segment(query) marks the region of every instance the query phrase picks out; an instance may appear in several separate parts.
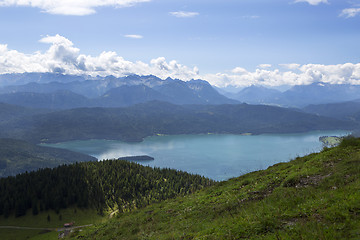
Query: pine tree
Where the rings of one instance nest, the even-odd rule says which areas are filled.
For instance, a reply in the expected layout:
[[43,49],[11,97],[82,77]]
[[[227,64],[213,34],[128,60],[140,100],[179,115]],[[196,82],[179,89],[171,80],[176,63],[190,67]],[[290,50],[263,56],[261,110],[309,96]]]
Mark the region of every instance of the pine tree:
[[34,215],[38,215],[39,211],[38,210],[38,206],[37,201],[34,201],[32,207],[32,214]]

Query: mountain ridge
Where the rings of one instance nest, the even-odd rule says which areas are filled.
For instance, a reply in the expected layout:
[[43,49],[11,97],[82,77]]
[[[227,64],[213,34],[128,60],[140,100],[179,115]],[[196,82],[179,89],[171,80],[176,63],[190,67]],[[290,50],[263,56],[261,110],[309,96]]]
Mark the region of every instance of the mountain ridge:
[[[306,85],[296,85],[283,92],[258,85],[253,85],[243,89],[237,93],[227,93],[212,86],[206,80],[195,80],[185,81],[170,78],[162,79],[156,76],[152,75],[145,76],[131,75],[123,77],[116,77],[112,76],[102,77],[81,76],[50,73],[25,73],[21,74],[6,74],[0,75],[0,94],[9,94],[21,92],[52,93],[59,90],[67,90],[84,96],[90,99],[99,98],[113,89],[126,86],[144,85],[161,93],[155,100],[164,99],[160,95],[166,95],[171,103],[180,104],[219,104],[228,103],[233,104],[240,103],[237,101],[254,104],[278,105],[278,106],[302,108],[311,104],[325,104],[339,102],[352,101],[356,99],[360,99],[360,86],[347,84],[332,84],[321,82],[316,82]],[[103,106],[92,101],[83,107]],[[125,102],[118,105],[123,107],[130,104]],[[197,85],[202,85],[199,89]]]
[[[200,80],[193,80],[185,82],[181,80],[168,78],[164,80],[152,75],[144,76],[131,75],[126,77],[118,78],[111,76],[103,78],[89,80],[84,77],[70,75],[68,80],[61,82],[55,82],[51,80],[57,80],[68,77],[65,75],[54,75],[52,79],[50,74],[41,74],[38,76],[35,74],[30,75],[35,82],[29,82],[23,85],[11,85],[0,87],[0,101],[11,104],[15,104],[28,107],[38,108],[67,109],[81,107],[118,107],[127,106],[148,101],[158,100],[170,102],[176,104],[211,104],[238,103],[237,101],[228,98],[218,93],[208,82]],[[60,96],[65,103],[68,102],[71,104],[64,104],[58,101],[54,101],[60,94],[67,91],[67,95],[63,94]],[[46,77],[50,78],[46,80],[41,80]]]
[[76,161],[82,162],[87,161],[97,161],[97,159],[93,157],[87,155],[66,150],[53,148],[34,145],[27,142],[21,140],[0,138],[0,178],[2,177],[13,176],[28,171],[28,172],[36,170],[40,168],[53,167],[57,167],[58,165],[74,163]]
[[73,140],[98,139],[111,139],[132,142],[132,141],[141,142],[145,137],[160,134],[172,135],[177,134],[205,134],[209,133],[220,134],[237,134],[250,133],[254,134],[269,133],[286,133],[305,132],[315,130],[352,130],[359,127],[359,123],[332,119],[273,106],[241,104],[209,105],[176,105],[165,102],[154,101],[121,108],[82,108],[58,111],[30,116],[26,119],[20,118],[11,122],[11,128],[6,122],[0,125],[0,137],[7,137],[24,139],[33,142],[59,142]]
[[352,101],[360,98],[360,85],[340,84],[332,84],[320,82],[316,82],[308,85],[296,85],[283,92],[260,86],[251,86],[243,89],[235,94],[228,94],[227,96],[242,102],[253,103],[259,103],[271,105],[277,105],[287,107],[293,107],[302,108],[311,104],[324,104],[349,101]]

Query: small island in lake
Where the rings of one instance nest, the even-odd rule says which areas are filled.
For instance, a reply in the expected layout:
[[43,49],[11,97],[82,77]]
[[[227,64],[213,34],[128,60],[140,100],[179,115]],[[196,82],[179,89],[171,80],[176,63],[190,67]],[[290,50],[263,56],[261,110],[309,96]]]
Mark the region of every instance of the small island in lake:
[[135,161],[150,161],[154,160],[154,158],[147,155],[142,155],[140,156],[130,156],[122,157],[118,158],[118,160],[122,160]]
[[319,141],[321,141],[324,145],[328,147],[332,147],[336,146],[341,143],[342,137],[332,136],[321,136],[320,138],[319,136]]

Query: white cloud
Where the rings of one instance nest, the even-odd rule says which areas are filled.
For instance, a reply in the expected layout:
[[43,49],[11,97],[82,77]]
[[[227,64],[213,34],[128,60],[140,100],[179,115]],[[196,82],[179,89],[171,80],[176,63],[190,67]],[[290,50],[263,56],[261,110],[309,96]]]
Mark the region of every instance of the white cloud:
[[170,12],[170,14],[176,17],[181,18],[189,18],[194,17],[199,15],[199,13],[197,12],[188,12],[182,11],[179,11],[175,12]]
[[270,68],[273,66],[270,64],[261,64],[257,66],[260,68]]
[[279,66],[292,70],[298,69],[301,65],[299,64],[293,63],[289,63],[291,64],[279,64]]
[[343,9],[340,15],[342,17],[344,17],[349,18],[354,17],[359,14],[360,14],[360,8],[346,8],[348,9]]
[[140,39],[144,38],[143,37],[142,35],[136,35],[130,34],[128,35],[123,35],[127,38]]
[[34,7],[42,9],[43,11],[51,14],[70,15],[75,15],[80,16],[92,14],[96,12],[94,8],[101,7],[128,7],[138,3],[147,2],[152,0],[0,0],[0,7],[18,6],[29,7]]
[[[334,84],[355,84],[360,85],[360,63],[355,64],[349,63],[334,65],[308,64],[303,65],[291,63],[293,64],[281,64],[291,69],[285,72],[278,69],[273,70],[257,69],[253,72],[245,71],[241,71],[241,74],[236,74],[236,71],[232,71],[232,74],[222,73],[204,75],[204,79],[208,80],[210,83],[219,87],[225,87],[230,85],[239,87],[243,87],[253,85],[278,86],[285,85],[304,85],[319,81]],[[295,72],[291,70],[298,70]]]
[[64,37],[58,34],[54,36],[51,36],[47,35],[47,36],[39,40],[39,42],[51,44],[57,45],[61,45],[61,44],[69,46],[73,46],[73,43],[71,41]]
[[66,74],[101,76],[105,76],[112,75],[117,77],[126,76],[131,74],[146,75],[152,74],[164,79],[168,77],[185,80],[196,79],[203,79],[218,87],[225,87],[230,85],[239,87],[243,87],[251,85],[278,86],[285,85],[302,85],[320,81],[335,84],[360,84],[360,63],[349,63],[333,65],[311,64],[300,65],[295,63],[287,64],[278,64],[287,70],[284,71],[277,69],[259,68],[254,71],[249,71],[241,67],[237,67],[225,73],[210,74],[200,75],[198,67],[189,67],[181,64],[174,60],[168,61],[162,57],[154,58],[148,63],[140,61],[134,62],[126,60],[115,52],[111,51],[105,51],[97,56],[93,56],[82,54],[79,48],[76,48],[70,40],[60,35],[43,37],[39,42],[51,45],[45,52],[36,52],[31,54],[27,54],[14,50],[9,49],[8,45],[0,44],[0,74],[11,73],[38,72],[58,72]]
[[81,54],[79,49],[75,47],[71,41],[64,37],[59,35],[53,36],[46,36],[39,41],[43,43],[51,44],[48,50],[44,53],[38,52],[31,54],[27,54],[21,53],[15,50],[10,50],[7,45],[0,45],[0,74],[9,73],[38,72],[58,72],[66,74],[86,75],[97,76],[97,75],[104,76],[113,75],[119,77],[131,74],[146,75],[152,74],[162,78],[172,77],[187,80],[199,77],[199,71],[196,67],[190,68],[181,64],[174,60],[169,62],[164,58],[158,58],[151,60],[150,64],[139,61],[135,62],[128,61],[124,59],[115,52],[110,51],[104,52],[97,56],[92,56]]
[[241,67],[238,67],[234,68],[231,72],[235,74],[246,74],[247,72],[247,70]]
[[295,0],[295,3],[304,2],[306,2],[310,4],[311,5],[317,5],[321,3],[328,3],[328,1],[326,0]]

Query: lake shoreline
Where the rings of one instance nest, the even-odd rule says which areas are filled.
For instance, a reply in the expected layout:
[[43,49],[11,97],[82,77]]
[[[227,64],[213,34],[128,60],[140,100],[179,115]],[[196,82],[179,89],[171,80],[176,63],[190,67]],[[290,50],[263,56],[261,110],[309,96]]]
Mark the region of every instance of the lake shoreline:
[[120,141],[120,142],[132,144],[133,143],[141,143],[145,141],[146,139],[156,137],[178,136],[197,136],[216,135],[220,135],[218,136],[224,135],[245,136],[251,136],[272,135],[283,135],[302,134],[313,133],[330,131],[335,131],[346,132],[346,135],[351,135],[352,131],[340,129],[335,129],[337,130],[318,130],[299,132],[274,133],[238,133],[240,134],[234,133],[210,133],[188,134],[158,134],[147,136],[137,141],[128,141],[120,139],[104,138],[95,138],[77,139],[65,141],[57,142],[42,142],[37,144],[40,146],[45,146],[50,145],[59,144],[67,142],[80,141],[90,141],[94,140],[109,141]]
[[280,162],[286,162],[300,156],[315,152],[320,152],[323,148],[323,144],[319,141],[319,137],[332,135],[343,136],[349,134],[349,131],[313,131],[308,133],[266,134],[245,136],[232,134],[209,134],[153,136],[145,138],[143,142],[131,143],[113,140],[101,140],[97,139],[72,141],[54,144],[41,144],[45,146],[63,148],[84,153],[98,158],[100,161],[104,159],[117,159],[120,157],[146,155],[154,157],[156,161],[136,162],[146,166],[175,169],[201,175],[219,181],[244,174],[248,172],[267,168],[267,167]]

